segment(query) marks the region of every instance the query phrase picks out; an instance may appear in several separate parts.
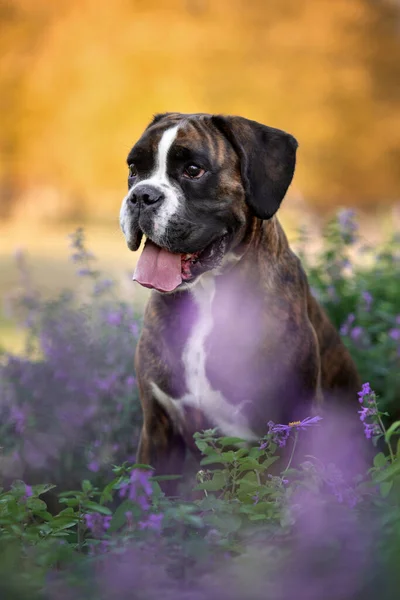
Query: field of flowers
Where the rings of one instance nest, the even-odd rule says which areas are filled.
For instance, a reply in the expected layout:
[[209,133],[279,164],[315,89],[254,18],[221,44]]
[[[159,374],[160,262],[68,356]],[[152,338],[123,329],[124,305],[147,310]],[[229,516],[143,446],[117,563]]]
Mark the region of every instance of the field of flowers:
[[[302,231],[299,248],[314,294],[323,303],[356,361],[364,384],[359,393],[360,427],[374,450],[374,459],[352,478],[335,464],[335,450],[351,443],[343,434],[343,424],[332,416],[331,435],[322,453],[292,459],[304,439],[311,439],[318,449],[321,420],[317,417],[290,424],[265,423],[265,435],[256,447],[231,450],[236,438],[220,438],[214,430],[196,433],[196,444],[204,455],[192,497],[182,484],[183,495],[172,500],[163,496],[159,479],[148,466],[134,464],[141,417],[132,360],[141,325],[140,310],[123,300],[116,284],[97,270],[95,259],[86,248],[82,229],[71,235],[71,254],[77,268],[77,288],[65,290],[50,299],[42,297],[32,281],[23,255],[16,258],[24,290],[12,303],[13,316],[26,333],[26,347],[23,356],[0,349],[0,597],[6,600],[97,600],[153,598],[201,600],[208,598],[232,599],[311,600],[395,600],[400,594],[398,559],[400,552],[400,265],[400,238],[396,235],[377,248],[360,243],[354,213],[345,210],[326,226],[323,245],[317,256],[309,257],[307,235]],[[288,445],[290,458],[279,476],[268,472],[280,447]]]

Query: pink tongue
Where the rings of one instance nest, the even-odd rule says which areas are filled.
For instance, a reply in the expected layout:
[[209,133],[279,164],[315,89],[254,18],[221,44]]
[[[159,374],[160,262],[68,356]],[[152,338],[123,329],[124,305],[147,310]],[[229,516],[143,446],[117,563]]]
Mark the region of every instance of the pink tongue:
[[172,253],[157,246],[149,240],[147,240],[134,272],[133,279],[137,281],[142,285],[149,288],[154,288],[160,291],[165,292],[173,291],[182,281],[181,270],[181,255]]

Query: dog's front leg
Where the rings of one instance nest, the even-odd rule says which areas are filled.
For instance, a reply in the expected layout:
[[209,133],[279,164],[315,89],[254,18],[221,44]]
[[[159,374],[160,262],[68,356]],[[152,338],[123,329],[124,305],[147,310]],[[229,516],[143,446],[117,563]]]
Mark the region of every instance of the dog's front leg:
[[[154,467],[156,475],[182,475],[186,447],[183,439],[168,416],[155,400],[151,399],[147,406],[152,405],[152,410],[144,410],[144,420],[139,443],[137,455],[137,463],[144,464]],[[177,491],[178,480],[167,480],[159,483],[165,494],[169,496],[175,496]]]

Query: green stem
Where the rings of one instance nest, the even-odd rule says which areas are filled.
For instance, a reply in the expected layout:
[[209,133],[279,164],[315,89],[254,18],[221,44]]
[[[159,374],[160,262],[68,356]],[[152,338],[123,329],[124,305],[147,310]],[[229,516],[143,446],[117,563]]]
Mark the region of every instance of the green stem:
[[293,443],[292,451],[286,469],[282,472],[282,476],[287,472],[291,465],[293,459],[296,446],[298,437],[298,431],[296,431]]
[[[386,439],[386,430],[380,416],[379,412],[377,412],[378,421]],[[395,460],[395,458],[389,441],[387,444],[389,451],[392,464]]]
[[79,503],[78,514],[78,525],[77,534],[78,548],[78,552],[82,552],[82,541],[83,543],[82,536],[82,512],[81,503]]

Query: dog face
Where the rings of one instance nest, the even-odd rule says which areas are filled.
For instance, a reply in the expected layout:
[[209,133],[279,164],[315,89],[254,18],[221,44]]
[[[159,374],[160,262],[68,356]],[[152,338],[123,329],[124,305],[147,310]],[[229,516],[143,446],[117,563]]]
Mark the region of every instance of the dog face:
[[297,144],[294,138],[285,132],[267,127],[240,117],[226,117],[203,114],[187,115],[171,113],[155,117],[128,155],[128,193],[121,204],[120,223],[129,248],[137,251],[144,234],[147,240],[134,277],[143,285],[167,293],[192,284],[202,273],[217,268],[226,254],[242,240],[250,218],[255,216],[262,219],[269,219],[275,214],[293,177]]

